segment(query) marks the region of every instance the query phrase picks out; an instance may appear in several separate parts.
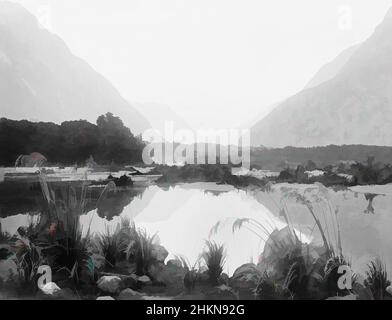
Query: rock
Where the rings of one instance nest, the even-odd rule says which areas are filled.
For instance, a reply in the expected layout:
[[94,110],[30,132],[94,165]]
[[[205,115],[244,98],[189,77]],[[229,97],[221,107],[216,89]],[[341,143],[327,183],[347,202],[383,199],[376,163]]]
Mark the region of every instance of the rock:
[[222,285],[215,287],[207,292],[206,295],[206,300],[238,300],[238,295],[235,293],[233,289],[226,285]]
[[156,261],[164,263],[169,253],[168,252],[164,247],[158,244],[155,244],[152,249],[152,255],[153,257]]
[[149,301],[169,301],[174,299],[172,297],[162,296],[147,296],[147,295],[142,297],[142,300]]
[[150,278],[148,276],[144,275],[145,276],[142,276],[137,279],[138,283],[142,285],[143,286],[145,286],[151,284],[152,282]]
[[150,268],[149,273],[154,280],[154,282],[161,283],[165,285],[167,294],[174,296],[179,294],[183,291],[184,287],[184,278],[187,270],[178,264],[174,262],[176,260],[171,260],[165,265],[156,265]]
[[169,267],[172,266],[174,266],[178,268],[182,268],[183,266],[181,261],[177,259],[172,259],[170,260],[165,264]]
[[392,296],[392,285],[388,287],[387,286],[386,291],[387,293]]
[[118,297],[118,300],[141,300],[143,296],[142,294],[129,288],[126,289],[122,291],[121,292]]
[[119,291],[124,290],[122,289],[130,288],[136,290],[138,287],[138,276],[134,274],[128,275],[112,273],[101,273],[102,277],[103,276],[117,277],[121,279],[121,283],[119,287]]
[[122,288],[124,288],[137,289],[138,285],[138,277],[134,274],[127,276],[120,276],[121,280],[122,280],[121,287]]
[[115,300],[113,297],[109,296],[102,296],[100,297],[99,297],[95,300]]
[[252,289],[256,288],[260,279],[261,275],[255,264],[245,264],[238,268],[237,268],[232,277],[230,280],[230,285],[234,288],[243,289],[247,289],[251,288]]
[[273,260],[284,258],[281,255],[285,254],[288,248],[294,247],[292,246],[296,244],[296,240],[291,230],[288,226],[280,230],[274,230],[271,234],[266,243],[262,256],[262,260],[268,260],[273,262]]
[[44,293],[46,295],[52,296],[60,292],[61,290],[61,288],[57,286],[57,284],[53,282],[50,282],[39,288],[43,294]]
[[334,297],[327,298],[326,300],[357,300],[357,296],[352,294],[350,295],[349,295],[341,297],[338,296]]
[[101,291],[109,293],[116,293],[120,291],[120,287],[121,283],[122,282],[120,277],[116,276],[103,276],[98,280],[97,285],[98,287]]
[[238,291],[241,299],[253,299],[255,290],[259,282],[261,275],[255,264],[245,264],[238,268],[234,273],[232,277],[229,282],[231,287]]

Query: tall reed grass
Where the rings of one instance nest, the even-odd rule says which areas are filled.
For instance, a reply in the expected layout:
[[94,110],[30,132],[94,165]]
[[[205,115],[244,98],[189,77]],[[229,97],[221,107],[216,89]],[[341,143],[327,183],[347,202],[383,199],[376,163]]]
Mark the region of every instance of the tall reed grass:
[[218,285],[220,276],[221,276],[225,262],[226,256],[225,250],[223,245],[218,245],[216,242],[206,241],[206,248],[202,255],[207,268],[207,272],[209,276],[210,281],[212,285]]

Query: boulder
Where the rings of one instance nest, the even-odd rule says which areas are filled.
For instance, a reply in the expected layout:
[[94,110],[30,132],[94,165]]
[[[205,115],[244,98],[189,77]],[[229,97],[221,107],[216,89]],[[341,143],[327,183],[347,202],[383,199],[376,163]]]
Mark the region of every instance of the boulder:
[[187,270],[181,266],[183,265],[175,262],[177,260],[171,260],[165,265],[161,264],[152,266],[149,270],[149,273],[154,280],[154,282],[164,284],[166,291],[168,295],[176,295],[180,294],[183,290],[184,286],[184,278],[187,272]]
[[138,283],[142,286],[145,286],[151,284],[152,282],[150,278],[148,276],[144,275],[137,278],[139,279],[137,279]]
[[238,291],[241,299],[254,299],[254,293],[257,286],[261,277],[261,273],[257,268],[255,264],[250,263],[243,265],[236,270],[233,275],[229,282],[231,287]]
[[325,299],[328,300],[357,300],[357,296],[352,294],[351,295],[343,296],[339,297],[341,296],[332,297]]
[[95,300],[115,300],[113,297],[109,296],[102,296],[100,297],[99,297]]
[[284,254],[291,248],[295,246],[297,242],[296,238],[294,237],[292,229],[290,227],[286,227],[280,230],[274,230],[271,234],[269,238],[267,239],[261,259],[262,260],[269,260],[269,262],[274,262],[274,260],[283,258]]
[[238,300],[238,296],[233,289],[226,285],[221,285],[216,287],[215,287],[210,290],[206,293],[206,300]]
[[121,279],[121,282],[119,287],[119,291],[129,288],[136,290],[138,287],[138,276],[134,274],[127,275],[114,273],[101,273],[102,276],[115,277],[117,277]]
[[120,291],[121,282],[122,282],[120,277],[116,276],[103,276],[98,280],[97,284],[98,288],[102,291],[108,293],[116,293]]
[[121,286],[121,288],[124,288],[137,289],[138,285],[138,277],[134,274],[132,274],[128,276],[119,276],[122,281]]
[[142,294],[129,288],[126,289],[122,291],[121,292],[118,297],[118,300],[141,300],[143,296]]
[[153,257],[156,261],[164,263],[169,253],[168,252],[164,247],[158,244],[154,244],[152,250],[152,255]]
[[230,284],[233,288],[240,289],[252,289],[256,288],[259,282],[261,275],[255,264],[251,263],[247,264],[245,264],[236,269],[231,279],[230,280]]
[[176,259],[172,259],[168,261],[167,261],[166,265],[169,267],[173,266],[178,268],[182,268],[183,266],[182,262],[180,260]]

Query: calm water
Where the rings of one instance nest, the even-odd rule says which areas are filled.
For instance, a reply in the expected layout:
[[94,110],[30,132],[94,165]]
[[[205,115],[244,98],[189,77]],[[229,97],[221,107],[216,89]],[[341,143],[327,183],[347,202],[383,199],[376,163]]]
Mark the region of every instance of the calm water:
[[[265,243],[252,233],[244,229],[232,234],[232,224],[235,218],[252,218],[258,220],[270,231],[274,228],[282,229],[285,225],[283,218],[279,217],[279,209],[284,206],[303,241],[307,241],[312,236],[317,240],[316,234],[311,232],[314,226],[314,222],[305,207],[290,199],[281,198],[288,187],[302,192],[310,187],[317,191],[317,187],[294,185],[275,185],[271,193],[237,190],[229,186],[221,186],[211,183],[199,183],[195,184],[184,184],[166,188],[151,185],[139,192],[109,201],[105,206],[94,209],[79,218],[86,228],[91,223],[92,232],[104,232],[106,225],[114,229],[122,217],[128,217],[135,220],[137,226],[145,228],[152,234],[157,233],[162,244],[170,253],[171,257],[178,254],[187,257],[193,264],[203,250],[205,240],[209,238],[226,246],[227,256],[225,271],[230,274],[239,266],[250,261],[257,262]],[[341,232],[344,252],[351,260],[355,269],[363,272],[369,260],[376,256],[382,257],[392,274],[392,215],[389,210],[392,206],[392,186],[371,187],[342,191],[328,190],[328,196],[333,208],[338,210],[338,216]],[[19,214],[0,219],[3,229],[14,234],[19,226],[28,224],[30,218],[22,212]],[[328,207],[322,203],[315,203],[314,206],[328,232],[332,240],[336,234],[336,230],[327,211]],[[373,199],[374,214],[365,214],[364,210],[368,209],[369,202],[364,195],[370,191],[381,194]],[[216,234],[210,234],[211,229],[219,220],[223,224]]]

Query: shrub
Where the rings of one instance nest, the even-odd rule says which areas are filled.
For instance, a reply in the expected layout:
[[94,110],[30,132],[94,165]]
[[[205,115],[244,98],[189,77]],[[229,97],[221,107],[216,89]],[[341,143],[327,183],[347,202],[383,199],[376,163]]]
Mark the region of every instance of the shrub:
[[87,195],[87,184],[83,182],[79,187],[72,184],[62,184],[55,190],[47,181],[45,176],[41,173],[40,178],[41,188],[48,205],[49,225],[48,239],[43,248],[43,252],[55,272],[60,272],[65,271],[78,285],[83,271],[87,270],[93,277],[95,268],[92,264],[90,245],[90,225],[84,238],[82,235],[82,228],[80,224],[79,218],[85,211],[88,200]]
[[282,284],[276,282],[274,278],[266,272],[265,272],[261,278],[259,283],[256,289],[256,294],[260,300],[287,300],[292,299],[292,295],[288,287],[289,281],[290,281],[289,276],[284,280]]
[[119,224],[117,228],[114,232],[110,232],[109,226],[106,226],[105,232],[99,235],[98,242],[98,246],[101,253],[105,260],[105,264],[106,268],[115,268],[117,261],[121,259],[121,253],[125,250],[126,246],[126,242],[123,238],[123,234],[121,230],[121,226]]
[[149,274],[149,268],[154,262],[153,248],[156,235],[150,236],[144,229],[140,229],[136,230],[134,225],[132,225],[131,228],[132,239],[130,241],[125,251],[127,260],[132,263],[135,263],[136,267],[136,274],[140,276]]
[[17,240],[14,247],[15,253],[15,261],[17,265],[18,273],[22,284],[29,287],[34,288],[36,285],[36,279],[37,273],[39,266],[43,264],[43,258],[41,254],[41,249],[33,243],[33,242],[26,238],[22,238]]
[[377,260],[371,262],[368,266],[368,270],[366,273],[365,285],[370,289],[375,300],[383,300],[385,296],[386,288],[392,283],[388,279],[388,277],[385,265],[381,261],[380,259],[375,259]]
[[197,269],[196,270],[196,265],[200,263],[201,256],[198,257],[193,265],[190,264],[189,260],[185,257],[181,255],[176,255],[175,257],[177,260],[181,262],[181,266],[186,270],[186,273],[183,280],[184,286],[187,292],[189,293],[193,291],[195,289],[197,280],[199,275]]
[[206,245],[207,249],[203,252],[202,257],[207,267],[207,270],[211,284],[214,285],[218,285],[220,275],[222,274],[226,256],[223,244],[222,246],[210,241],[206,241]]
[[82,237],[82,229],[79,222],[79,218],[73,218],[72,221],[68,221],[65,225],[59,224],[57,231],[57,236],[55,240],[44,249],[45,254],[53,267],[54,271],[57,272],[66,271],[71,279],[73,279],[78,284],[83,270],[87,270],[92,271],[89,267],[91,253],[90,248],[90,235],[88,231],[86,237]]

